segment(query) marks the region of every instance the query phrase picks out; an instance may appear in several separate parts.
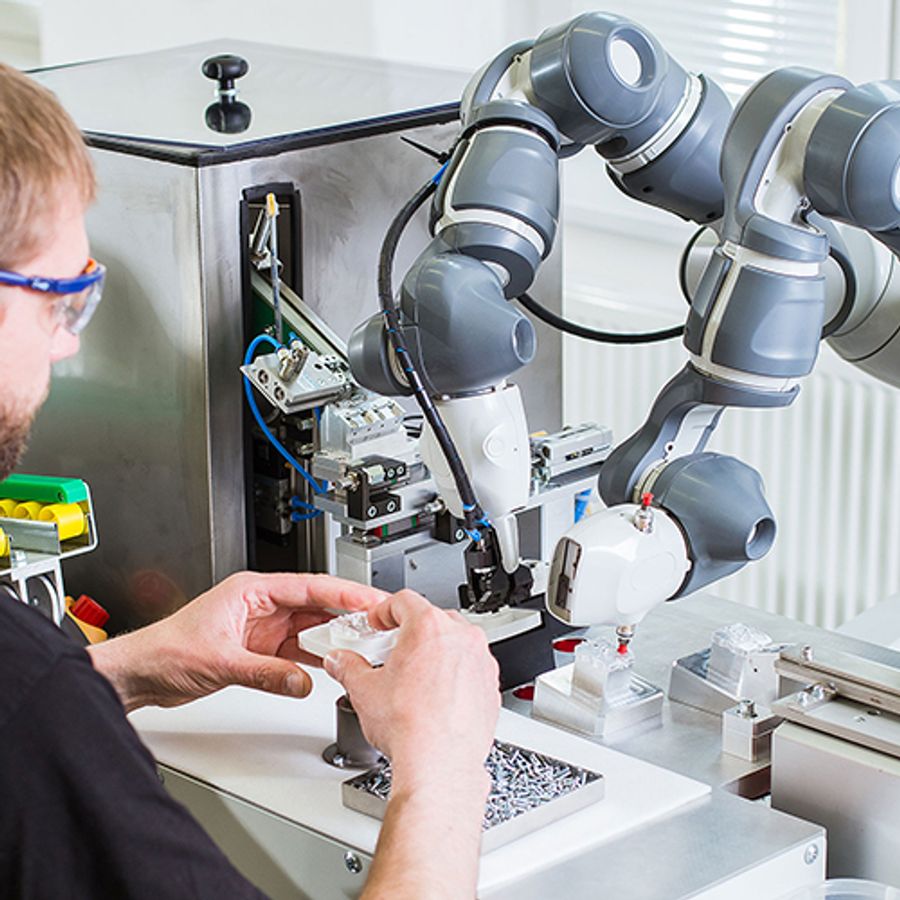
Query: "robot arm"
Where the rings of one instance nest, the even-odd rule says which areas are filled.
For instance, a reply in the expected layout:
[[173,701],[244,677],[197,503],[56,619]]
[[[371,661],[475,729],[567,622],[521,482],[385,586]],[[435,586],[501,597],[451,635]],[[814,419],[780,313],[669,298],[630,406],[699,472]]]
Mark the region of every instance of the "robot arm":
[[[768,551],[776,529],[757,472],[735,459],[703,451],[725,406],[774,407],[790,405],[814,364],[824,325],[847,350],[872,308],[879,305],[892,276],[853,277],[853,260],[862,261],[861,247],[872,239],[843,241],[834,224],[810,215],[813,211],[867,230],[887,247],[900,250],[897,142],[886,138],[900,127],[900,98],[892,84],[853,87],[840,78],[799,69],[783,69],[761,79],[739,104],[726,135],[721,156],[726,213],[718,227],[718,240],[694,292],[684,338],[691,360],[659,394],[646,424],[610,456],[601,475],[601,495],[614,508],[563,539],[557,550],[548,601],[554,611],[573,622],[635,623],[656,603],[688,593],[735,571]],[[632,515],[636,500],[651,493],[656,520],[676,525],[683,536],[683,552],[675,539],[655,547],[634,522],[619,548],[602,539],[610,517]],[[831,242],[846,268],[843,288],[867,287],[826,315],[827,283],[822,272]],[[587,589],[609,570],[617,576],[602,598]],[[883,353],[880,367],[892,369]],[[898,318],[896,303],[885,306]]]
[[[404,278],[400,293],[400,327],[413,362],[452,436],[491,526],[471,554],[471,566],[489,574],[473,592],[475,604],[488,595],[494,607],[517,589],[518,547],[513,512],[525,504],[529,490],[528,434],[519,391],[505,380],[534,356],[535,336],[531,322],[506,302],[528,290],[542,261],[551,250],[558,221],[558,158],[591,143],[606,160],[613,180],[624,192],[703,223],[720,217],[723,207],[718,169],[719,149],[730,109],[726,97],[713,82],[686,73],[646,30],[617,16],[591,12],[543,33],[534,43],[513,45],[478,73],[467,88],[462,105],[463,129],[435,194],[431,217],[433,238]],[[362,385],[388,395],[409,394],[409,384],[391,349],[383,318],[377,315],[356,329],[348,345],[353,374]],[[422,452],[452,513],[462,517],[463,503],[432,431],[424,429]],[[505,588],[496,586],[497,561],[511,580]]]

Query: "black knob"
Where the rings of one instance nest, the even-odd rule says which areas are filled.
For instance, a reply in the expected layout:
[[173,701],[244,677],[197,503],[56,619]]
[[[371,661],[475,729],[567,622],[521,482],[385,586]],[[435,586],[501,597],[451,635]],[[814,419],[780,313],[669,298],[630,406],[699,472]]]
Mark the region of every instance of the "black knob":
[[217,132],[227,134],[236,134],[246,131],[250,126],[252,118],[252,111],[248,105],[238,100],[218,100],[207,107],[205,111],[205,121],[208,127]]
[[249,71],[249,64],[244,58],[231,54],[223,54],[207,58],[202,65],[202,71],[205,76],[219,82],[219,89],[222,93],[235,91],[234,81],[243,76]]

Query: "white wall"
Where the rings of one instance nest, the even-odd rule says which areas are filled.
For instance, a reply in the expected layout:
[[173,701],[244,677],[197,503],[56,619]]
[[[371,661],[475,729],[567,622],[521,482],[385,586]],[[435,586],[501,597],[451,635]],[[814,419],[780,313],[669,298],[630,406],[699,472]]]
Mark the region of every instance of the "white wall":
[[423,0],[341,0],[331,3],[293,0],[144,0],[1,0],[0,5],[0,34],[14,7],[27,5],[40,11],[39,59],[35,62],[45,65],[144,51],[222,37],[236,37],[285,45],[469,70],[474,68],[504,45],[534,30],[534,3],[527,0],[457,0],[452,4]]

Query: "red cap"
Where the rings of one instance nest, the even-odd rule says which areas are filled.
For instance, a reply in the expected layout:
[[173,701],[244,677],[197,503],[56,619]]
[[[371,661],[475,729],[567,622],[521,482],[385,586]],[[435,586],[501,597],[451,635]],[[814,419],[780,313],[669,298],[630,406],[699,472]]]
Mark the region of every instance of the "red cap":
[[654,495],[650,492],[644,492],[641,497],[641,503],[642,507],[646,508],[650,506],[652,502]]
[[86,624],[101,628],[109,620],[110,615],[106,610],[90,597],[83,593],[72,605],[70,609],[71,614],[78,619]]

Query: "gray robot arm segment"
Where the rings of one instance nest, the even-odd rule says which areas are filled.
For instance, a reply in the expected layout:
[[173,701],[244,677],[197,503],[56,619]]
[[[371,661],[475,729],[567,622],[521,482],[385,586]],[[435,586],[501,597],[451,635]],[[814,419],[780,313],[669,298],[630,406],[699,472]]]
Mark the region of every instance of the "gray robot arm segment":
[[530,52],[526,96],[553,118],[562,133],[577,143],[590,143],[605,160],[613,182],[630,197],[702,223],[718,219],[724,209],[718,159],[731,111],[729,100],[712,79],[689,74],[669,55],[655,37],[636,23],[610,13],[587,13],[541,34]]
[[855,297],[845,297],[846,314],[830,332],[829,343],[848,361],[889,384],[900,387],[900,278],[898,272],[900,241],[900,81],[884,81],[851,88],[835,99],[824,111],[810,137],[805,159],[804,183],[814,209],[842,224],[830,227],[829,236],[834,242],[835,232],[846,237],[846,257],[850,266],[843,267],[845,279],[854,278]]
[[[558,134],[552,121],[539,110],[514,101],[492,101],[474,112],[444,172],[430,213],[435,236],[403,279],[400,300],[401,326],[417,367],[432,394],[456,396],[493,387],[534,357],[535,331],[529,319],[505,301],[529,288],[540,264],[552,248],[558,220]],[[347,347],[355,377],[366,387],[390,395],[405,393],[404,378],[389,348],[381,315],[356,328]]]
[[900,253],[900,149],[900,82],[887,81],[872,83],[849,89],[831,103],[821,116],[810,138],[804,166],[804,183],[814,208],[823,215],[865,229],[896,253]]

